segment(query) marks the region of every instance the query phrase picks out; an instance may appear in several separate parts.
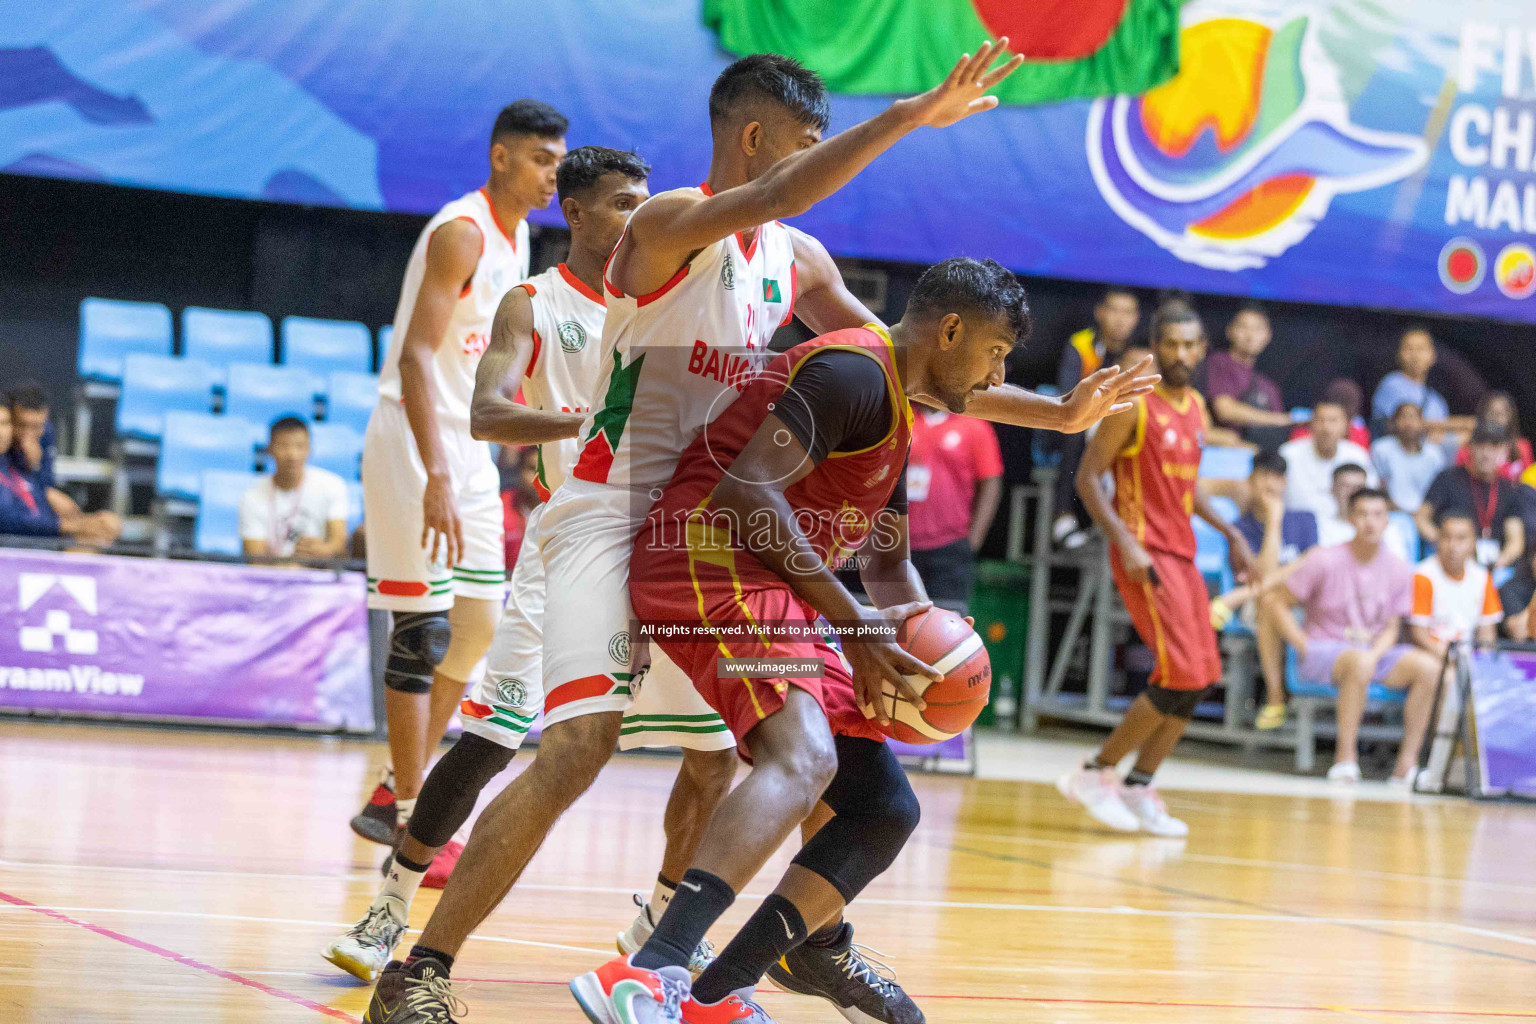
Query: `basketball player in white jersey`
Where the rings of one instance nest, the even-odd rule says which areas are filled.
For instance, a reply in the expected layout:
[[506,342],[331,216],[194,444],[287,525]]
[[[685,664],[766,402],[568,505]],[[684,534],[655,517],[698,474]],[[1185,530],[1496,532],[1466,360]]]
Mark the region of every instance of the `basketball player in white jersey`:
[[[536,488],[546,499],[576,461],[576,433],[589,410],[601,366],[601,341],[606,309],[601,293],[603,267],[632,211],[647,198],[648,165],[636,154],[590,145],[569,151],[556,174],[561,209],[572,232],[568,260],[518,285],[503,298],[478,375],[473,407],[475,438],[510,445],[538,444]],[[511,582],[511,593],[488,653],[485,673],[460,707],[466,733],[430,771],[378,895],[363,919],[321,953],[326,959],[366,982],[379,975],[405,928],[415,889],[451,872],[451,838],[470,816],[480,791],[510,763],[544,703],[542,682],[544,570],[536,538],[541,505],[532,511]],[[665,820],[669,836],[656,891],[635,925],[647,931],[695,854],[707,817],[734,777],[736,760],[729,730],[700,697],[683,722],[651,715],[643,693],[627,716],[621,747],[684,747],[684,760]],[[679,671],[660,658],[649,671]],[[705,964],[708,946],[700,945],[697,967]],[[521,386],[524,403],[509,400]],[[529,771],[546,771],[552,757]]]
[[529,261],[528,211],[553,199],[557,164],[564,155],[567,120],[549,105],[525,98],[500,111],[490,137],[490,176],[485,186],[446,205],[426,224],[411,253],[395,318],[393,339],[380,375],[380,399],[367,427],[362,464],[367,545],[368,605],[393,612],[384,702],[393,769],[352,824],[354,832],[375,842],[393,843],[397,825],[410,818],[427,764],[492,637],[506,586],[500,482],[487,446],[470,435],[470,406],[477,364],[488,343],[493,317],[504,294],[527,276]]
[[[627,567],[636,531],[683,450],[767,360],[766,340],[793,313],[819,334],[868,322],[875,318],[848,292],[827,252],[809,236],[776,223],[828,197],[905,134],[922,126],[943,127],[997,104],[985,91],[1020,64],[1018,57],[988,72],[998,50],[989,45],[960,61],[944,83],[822,143],[830,112],[820,78],[788,58],[759,54],[731,64],[715,83],[709,104],[715,154],[705,185],[656,195],[637,211],[609,263],[606,277],[605,372],[598,404],[582,428],[582,452],[570,477],[546,505],[539,530],[547,577],[544,670],[547,706],[569,707],[571,715],[546,727],[534,766],[508,786],[482,814],[420,940],[404,963],[391,964],[380,979],[366,1020],[408,1024],[447,1019],[453,998],[445,979],[464,940],[509,891],[559,814],[587,788],[611,755],[630,698],[620,675],[633,671]],[[1144,366],[1125,372],[1114,366],[1090,377],[1063,401],[1005,387],[971,406],[986,419],[1051,429],[1081,431],[1157,381],[1137,374]],[[916,1024],[924,1018],[903,992],[855,955],[847,926],[837,920],[813,957],[826,970],[798,989],[830,999],[848,1019]],[[558,770],[534,775],[535,766],[559,752]],[[679,889],[667,912],[694,893]]]

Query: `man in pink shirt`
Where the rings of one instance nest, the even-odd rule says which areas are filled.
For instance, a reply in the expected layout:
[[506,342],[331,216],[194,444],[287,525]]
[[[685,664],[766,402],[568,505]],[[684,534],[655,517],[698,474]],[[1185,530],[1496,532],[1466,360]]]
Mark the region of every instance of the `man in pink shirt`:
[[943,607],[963,612],[968,601],[976,552],[984,542],[999,504],[1003,468],[997,438],[991,423],[938,410],[920,409],[914,419],[907,477],[911,557],[931,600]]
[[[1408,690],[1404,711],[1404,735],[1390,784],[1410,788],[1430,716],[1439,664],[1429,652],[1399,641],[1403,620],[1412,612],[1413,568],[1382,544],[1389,523],[1390,501],[1383,491],[1367,488],[1358,491],[1349,499],[1348,516],[1356,531],[1353,541],[1313,549],[1277,590],[1283,599],[1267,606],[1276,627],[1297,652],[1301,679],[1330,682],[1338,688],[1336,758],[1327,778],[1333,782],[1359,782],[1358,737],[1370,683]],[[1298,626],[1290,610],[1297,605],[1304,610],[1304,622]]]

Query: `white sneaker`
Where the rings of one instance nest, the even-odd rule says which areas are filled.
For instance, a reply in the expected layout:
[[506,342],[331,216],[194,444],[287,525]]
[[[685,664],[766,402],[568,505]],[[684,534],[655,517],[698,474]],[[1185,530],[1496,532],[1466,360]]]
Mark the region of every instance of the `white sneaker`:
[[1415,791],[1415,784],[1420,773],[1421,769],[1415,768],[1406,775],[1401,777],[1394,775],[1387,780],[1387,787],[1392,790],[1401,791],[1405,793],[1411,793]]
[[321,953],[322,957],[344,971],[365,982],[374,982],[389,961],[406,928],[406,922],[395,916],[392,899],[380,905],[371,907],[365,916],[344,935],[332,941]]
[[1342,762],[1332,765],[1327,774],[1327,780],[1331,783],[1343,785],[1351,785],[1359,783],[1362,777],[1359,765],[1355,762]]
[[[641,909],[628,928],[616,935],[616,945],[619,952],[627,956],[636,953],[649,939],[654,931],[655,924],[649,904],[639,893],[633,896],[634,904]],[[715,959],[714,946],[706,939],[702,939],[691,955],[687,968],[696,979]]]
[[1060,545],[1065,541],[1067,537],[1080,528],[1075,515],[1068,513],[1063,513],[1058,515],[1052,525],[1051,535],[1053,543]]
[[1127,786],[1122,787],[1120,794],[1123,803],[1137,818],[1142,830],[1157,836],[1180,838],[1187,836],[1189,829],[1185,822],[1171,816],[1159,794],[1153,786]]
[[1115,830],[1129,832],[1138,830],[1141,826],[1137,817],[1126,805],[1121,796],[1122,788],[1113,768],[1091,770],[1084,768],[1060,777],[1057,782],[1058,791],[1066,798],[1082,806],[1094,819]]

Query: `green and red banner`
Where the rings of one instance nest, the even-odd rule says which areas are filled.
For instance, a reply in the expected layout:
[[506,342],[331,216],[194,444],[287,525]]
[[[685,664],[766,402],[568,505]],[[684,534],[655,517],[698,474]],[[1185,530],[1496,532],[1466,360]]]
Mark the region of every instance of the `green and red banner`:
[[962,53],[973,52],[984,39],[1008,36],[1011,50],[1027,57],[1026,63],[995,90],[1003,103],[1028,104],[1147,91],[1170,78],[1178,71],[1180,0],[727,0],[703,0],[703,18],[726,50],[739,55],[768,51],[794,57],[821,74],[832,92],[844,94],[909,94],[924,91],[942,80]]

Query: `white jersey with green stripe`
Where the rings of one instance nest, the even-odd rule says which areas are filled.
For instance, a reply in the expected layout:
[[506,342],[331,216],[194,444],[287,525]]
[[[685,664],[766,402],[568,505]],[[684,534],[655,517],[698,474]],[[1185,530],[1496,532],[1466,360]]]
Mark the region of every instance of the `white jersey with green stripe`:
[[[735,234],[703,248],[662,287],[645,296],[626,295],[605,279],[607,315],[603,338],[601,375],[594,392],[594,409],[581,430],[581,451],[570,476],[579,480],[645,493],[669,481],[680,455],[710,421],[744,389],[774,355],[767,346],[774,332],[792,317],[796,266],[790,230],[776,221],[761,225],[749,241]],[[642,499],[634,508],[642,516],[651,502]],[[707,188],[679,190],[708,196]]]
[[[528,293],[532,309],[534,349],[522,383],[523,398],[530,408],[554,411],[589,413],[601,366],[602,340],[606,310],[602,295],[592,290],[562,263],[518,285]],[[560,485],[577,459],[578,443],[575,437],[538,445],[537,485],[543,498]]]

